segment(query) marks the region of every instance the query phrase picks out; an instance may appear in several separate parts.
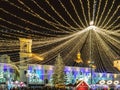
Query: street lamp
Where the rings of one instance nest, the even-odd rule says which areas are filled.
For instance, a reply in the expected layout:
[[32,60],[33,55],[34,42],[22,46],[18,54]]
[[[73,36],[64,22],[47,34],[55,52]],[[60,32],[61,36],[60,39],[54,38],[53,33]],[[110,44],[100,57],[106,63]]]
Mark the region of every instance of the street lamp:
[[91,81],[90,81],[92,85],[92,75],[93,77],[92,73],[93,75],[92,69],[95,68],[96,68],[94,64],[94,61],[90,60],[88,62],[90,69],[91,77]]

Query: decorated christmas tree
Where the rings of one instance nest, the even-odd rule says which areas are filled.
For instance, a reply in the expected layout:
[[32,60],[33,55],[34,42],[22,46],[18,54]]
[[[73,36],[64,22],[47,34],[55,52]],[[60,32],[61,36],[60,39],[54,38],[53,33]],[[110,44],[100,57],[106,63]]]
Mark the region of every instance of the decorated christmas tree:
[[65,65],[64,64],[61,56],[60,55],[59,53],[56,59],[54,67],[53,80],[53,84],[56,84],[54,85],[59,84],[64,84],[65,80],[65,76],[64,69]]

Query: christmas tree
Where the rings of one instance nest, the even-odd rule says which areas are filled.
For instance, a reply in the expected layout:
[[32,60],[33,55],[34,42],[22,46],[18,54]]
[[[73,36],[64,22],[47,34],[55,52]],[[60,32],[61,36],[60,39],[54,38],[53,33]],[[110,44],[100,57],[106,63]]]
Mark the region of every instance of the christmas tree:
[[65,76],[64,69],[65,65],[64,64],[61,56],[60,55],[59,53],[56,59],[54,67],[53,80],[53,84],[56,84],[54,85],[59,84],[64,84],[65,80]]

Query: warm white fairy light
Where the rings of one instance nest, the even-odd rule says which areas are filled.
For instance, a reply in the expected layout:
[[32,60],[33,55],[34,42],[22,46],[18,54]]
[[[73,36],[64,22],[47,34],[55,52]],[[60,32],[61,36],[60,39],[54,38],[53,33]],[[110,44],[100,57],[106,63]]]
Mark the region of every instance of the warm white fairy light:
[[98,8],[97,13],[95,19],[95,25],[96,25],[99,19],[99,16],[101,5],[102,0],[100,0],[98,4]]
[[[53,12],[61,19],[59,20],[57,19],[48,12],[44,10],[44,9],[37,0],[32,0],[33,4],[35,4],[37,8],[39,8],[45,14],[50,18],[54,21],[52,21],[48,20],[39,15],[38,12],[35,12],[32,7],[29,6],[21,0],[18,0],[18,3],[25,7],[25,8],[18,6],[13,2],[7,0],[5,2],[14,7],[23,11],[23,12],[28,14],[40,20],[42,20],[48,24],[54,27],[55,29],[50,28],[38,25],[38,24],[18,16],[3,8],[0,8],[0,10],[8,15],[9,15],[18,19],[21,21],[36,27],[40,29],[40,32],[35,31],[36,30],[29,29],[32,32],[38,33],[36,34],[32,34],[31,32],[31,36],[36,40],[33,40],[33,44],[32,49],[33,47],[33,52],[37,51],[39,57],[40,56],[46,56],[44,57],[48,59],[42,62],[47,63],[52,62],[53,58],[59,53],[63,53],[64,51],[65,57],[65,62],[70,64],[74,62],[70,60],[69,62],[70,58],[74,57],[74,54],[77,50],[82,48],[84,50],[83,52],[85,56],[89,55],[88,51],[90,51],[88,43],[91,43],[88,39],[91,32],[91,37],[94,42],[91,47],[94,52],[95,52],[97,48],[97,52],[99,55],[101,59],[100,58],[101,61],[98,61],[97,65],[101,67],[101,71],[104,70],[103,63],[105,67],[105,61],[107,61],[109,67],[112,67],[111,60],[120,54],[118,53],[120,49],[119,44],[120,44],[118,39],[115,39],[119,37],[119,29],[117,31],[113,29],[119,28],[119,25],[115,25],[117,21],[118,23],[119,17],[117,18],[112,22],[111,22],[119,10],[119,6],[115,6],[117,7],[113,13],[111,17],[109,17],[109,16],[115,5],[115,0],[113,0],[110,9],[108,9],[108,13],[107,13],[105,18],[104,16],[105,12],[108,7],[107,8],[108,2],[108,0],[104,1],[107,2],[103,5],[102,0],[99,1],[101,2],[98,2],[98,8],[96,8],[96,0],[94,0],[94,3],[91,7],[91,1],[89,0],[86,1],[88,6],[85,8],[89,9],[87,10],[88,16],[86,13],[82,0],[79,1],[81,11],[82,11],[83,18],[82,18],[78,15],[81,13],[77,11],[79,11],[75,5],[76,5],[74,1],[75,0],[70,0],[70,3],[74,12],[80,23],[80,26],[76,20],[76,19],[72,17],[71,12],[69,12],[67,7],[64,4],[62,0],[57,1],[60,2],[57,4],[61,5],[61,10],[65,10],[65,13],[66,11],[68,17],[70,17],[73,22],[78,27],[75,27],[68,22],[57,10],[55,6],[53,6],[50,0],[45,0],[45,2],[44,3],[48,5]],[[14,31],[15,35],[14,36],[12,32],[4,33],[4,30],[1,30],[0,32],[2,32],[2,36],[4,36],[8,38],[12,38],[13,37],[18,39],[20,37],[26,37],[28,34],[24,32],[19,30],[21,27],[21,29],[25,29],[27,30],[28,29],[24,27],[18,24],[11,21],[6,20],[2,17],[0,20],[11,25],[18,27],[18,31],[10,27],[4,25],[0,25],[0,27]],[[14,42],[4,42],[0,41],[0,50],[1,52],[12,51],[19,51],[19,41],[17,40]],[[43,29],[56,32],[62,32],[67,34],[65,35],[55,35],[44,33],[41,32],[41,29]],[[36,60],[36,61],[31,58],[26,61],[30,62],[41,63],[41,61],[40,60]],[[9,50],[7,47],[6,50],[2,44],[6,45],[4,44],[7,43],[6,47],[10,46]],[[49,36],[54,36],[52,37],[40,36],[40,34],[46,35]],[[92,59],[98,58],[96,53],[96,57],[95,55],[93,55]],[[100,9],[104,9],[103,10],[100,17]],[[112,46],[116,48],[115,50],[111,48]],[[20,62],[15,62],[17,63],[13,63],[13,64],[17,64]],[[55,47],[50,47],[50,45],[52,45]],[[63,21],[66,25],[62,24]],[[95,44],[96,48],[93,48]],[[25,60],[21,62],[25,63]],[[106,7],[101,7],[101,6],[105,6]],[[16,52],[13,54],[17,54]],[[107,66],[104,68],[108,68]],[[81,21],[84,20],[85,22]],[[103,64],[101,63],[102,60]],[[93,12],[90,11],[93,10]],[[82,28],[84,27],[85,29]],[[14,58],[16,57],[15,55]]]
[[94,21],[91,21],[90,24],[90,26],[94,25]]
[[60,0],[57,0],[61,3],[60,4],[64,9],[73,22],[80,28],[83,29],[73,18],[66,8]]
[[30,0],[34,2],[32,3],[35,3],[37,6],[39,8],[46,14],[56,22],[61,26],[65,28],[70,29],[69,27],[65,26],[60,22],[58,21],[52,16],[47,12],[43,9],[45,8],[43,8],[39,5],[38,4],[35,0]]
[[106,20],[107,20],[108,16],[112,10],[113,7],[115,3],[115,0],[113,0],[112,4],[108,12],[106,17],[105,18],[102,22],[100,26],[101,28]]
[[88,27],[88,22],[86,18],[84,6],[83,8],[83,2],[80,0],[80,2],[83,14],[85,21]]
[[[70,0],[71,5],[72,5],[77,16],[80,22],[85,29],[85,26],[80,17],[78,13],[74,4],[72,0]],[[89,14],[91,13],[89,12],[88,12]],[[89,6],[88,7],[89,9]]]
[[45,0],[47,3],[56,14],[63,20],[66,24],[74,29],[74,27],[67,22],[55,9],[50,3],[48,0]]
[[106,7],[108,3],[108,0],[106,0],[105,5],[103,9],[102,13],[98,22],[97,21],[97,26],[99,26],[99,24],[101,21],[103,17],[103,15],[105,11]]

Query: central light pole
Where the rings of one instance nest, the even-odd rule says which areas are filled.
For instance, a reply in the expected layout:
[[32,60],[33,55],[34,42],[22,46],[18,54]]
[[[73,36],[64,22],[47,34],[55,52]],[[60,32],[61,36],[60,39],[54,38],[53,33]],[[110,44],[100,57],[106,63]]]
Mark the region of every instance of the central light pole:
[[88,63],[90,68],[91,78],[90,82],[92,83],[90,84],[94,84],[91,82],[93,81],[92,78],[93,74],[92,76],[93,72],[93,70],[91,69],[95,68],[94,63],[94,61],[92,59],[92,40],[91,35],[92,37],[91,32],[93,30],[95,30],[95,26],[94,25],[93,27],[94,23],[92,20],[90,23],[90,26],[88,27],[90,31],[90,40],[89,38],[90,42],[89,46],[90,44],[89,50],[90,48],[90,54]]

